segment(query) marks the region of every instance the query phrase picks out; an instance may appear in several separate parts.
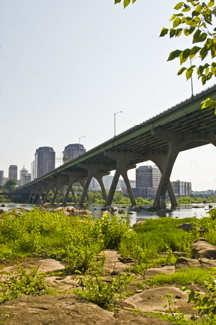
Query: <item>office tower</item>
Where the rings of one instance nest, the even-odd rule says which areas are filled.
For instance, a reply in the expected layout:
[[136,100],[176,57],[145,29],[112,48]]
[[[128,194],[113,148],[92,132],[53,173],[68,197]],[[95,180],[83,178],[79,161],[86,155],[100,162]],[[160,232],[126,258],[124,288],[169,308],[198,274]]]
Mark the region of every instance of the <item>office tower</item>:
[[10,179],[14,179],[17,183],[17,166],[15,165],[10,165],[9,168],[9,177],[8,178]]
[[172,181],[171,184],[173,188],[174,193],[177,197],[180,196],[190,196],[192,191],[191,190],[191,182],[186,182],[178,180],[176,181]]
[[28,173],[28,171],[23,165],[23,167],[20,171],[20,186],[25,185],[25,180],[24,182],[25,177]]
[[4,171],[2,170],[0,170],[0,186],[3,186],[4,184]]
[[55,169],[55,153],[53,149],[53,148],[44,146],[46,147],[40,147],[36,150],[35,157],[35,178],[37,178],[41,177],[45,174]]
[[154,197],[155,195],[160,182],[161,177],[161,173],[158,167],[156,166],[140,166],[140,167],[136,169],[136,196],[150,197]]
[[65,163],[76,158],[77,157],[85,153],[86,151],[86,150],[82,144],[70,144],[66,146],[63,152],[63,162]]

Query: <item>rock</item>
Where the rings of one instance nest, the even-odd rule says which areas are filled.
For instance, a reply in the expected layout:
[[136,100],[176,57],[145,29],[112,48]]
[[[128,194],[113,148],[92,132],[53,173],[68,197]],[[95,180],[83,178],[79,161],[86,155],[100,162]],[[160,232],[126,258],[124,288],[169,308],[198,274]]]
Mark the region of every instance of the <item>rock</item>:
[[209,243],[204,239],[196,239],[192,245],[192,254],[194,258],[198,259],[203,258],[212,259],[216,259],[216,246],[212,245]]
[[199,261],[201,265],[202,268],[208,269],[212,268],[216,268],[216,260],[209,259],[205,258],[200,258]]
[[184,257],[179,257],[176,262],[176,266],[175,264],[176,269],[184,269],[190,267],[200,267],[201,265],[199,261],[200,260],[195,259],[191,259]]
[[143,224],[145,221],[138,221],[132,225],[134,226],[132,227],[135,227]]
[[70,295],[54,295],[38,296],[19,298],[6,302],[0,305],[0,321],[6,321],[7,324],[14,325],[42,325],[46,324],[59,325],[66,325],[70,324],[77,325],[124,325],[128,324],[145,325],[171,325],[171,323],[151,316],[133,312],[126,310],[121,310],[115,313],[103,309],[96,305],[74,295],[68,294]]
[[104,270],[108,272],[112,275],[116,275],[121,272],[125,270],[127,268],[134,265],[135,264],[131,261],[127,260],[127,262],[125,263],[120,261],[123,261],[123,259],[119,253],[117,251],[113,250],[105,250],[98,255],[98,257],[105,255],[105,259]]
[[66,268],[61,263],[53,259],[44,259],[42,260],[33,260],[12,266],[6,267],[3,269],[4,271],[10,273],[12,272],[13,273],[18,271],[18,267],[21,266],[27,269],[32,268],[30,267],[37,268],[37,273],[46,273],[51,272],[64,270]]
[[195,225],[191,223],[183,223],[185,224],[178,225],[175,227],[186,231],[190,231],[193,230],[193,229]]
[[[176,308],[181,312],[188,312],[189,309],[191,313],[191,310],[194,305],[190,303],[187,302],[188,300],[187,294],[178,288],[169,286],[171,287],[162,287],[150,289],[144,291],[128,298],[127,298],[125,302],[133,306],[134,308],[139,310],[143,312],[165,311],[164,307],[163,307],[166,302],[163,297],[167,294],[169,294],[173,295],[172,303],[171,304],[171,308]],[[161,324],[160,321],[159,324]]]
[[54,287],[58,292],[69,291],[74,289],[75,288],[79,287],[78,280],[72,278],[74,277],[70,276],[60,277],[58,276],[49,276],[51,277],[46,277],[46,280],[50,286]]
[[175,271],[175,266],[163,266],[165,267],[157,268],[150,268],[146,270],[145,274],[145,278],[148,279],[154,277],[155,275],[162,274],[173,274]]
[[4,210],[0,208],[0,214],[3,214]]
[[6,205],[5,204],[1,204],[1,207],[5,207]]

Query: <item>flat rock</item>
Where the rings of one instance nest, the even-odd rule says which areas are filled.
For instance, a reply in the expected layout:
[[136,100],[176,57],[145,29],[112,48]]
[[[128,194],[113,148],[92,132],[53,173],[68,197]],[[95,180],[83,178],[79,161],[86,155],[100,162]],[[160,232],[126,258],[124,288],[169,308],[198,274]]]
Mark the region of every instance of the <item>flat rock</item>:
[[175,269],[184,269],[190,267],[201,267],[200,261],[196,259],[190,259],[185,257],[181,257],[177,259],[175,267],[177,268]]
[[98,257],[105,255],[106,261],[105,259],[104,270],[110,273],[111,274],[115,273],[117,274],[125,270],[129,267],[135,264],[133,263],[128,263],[128,261],[125,262],[127,263],[120,262],[123,260],[121,256],[117,251],[113,250],[105,250],[97,256],[100,256]]
[[173,296],[171,307],[172,308],[176,308],[181,312],[188,312],[188,310],[192,311],[192,308],[194,305],[187,302],[188,300],[187,294],[178,288],[169,286],[166,287],[162,287],[150,289],[144,291],[128,298],[125,302],[133,306],[134,308],[144,312],[165,311],[164,307],[163,307],[166,302],[167,301],[163,298],[167,294],[172,294]]
[[21,266],[26,269],[35,268],[37,268],[37,272],[40,273],[46,273],[51,272],[64,270],[65,268],[65,266],[60,263],[60,262],[53,259],[44,259],[40,260],[33,260],[18,264],[17,264],[13,266],[5,267],[3,270],[6,272],[11,273],[16,272],[18,271],[18,267]]
[[49,295],[45,296],[41,296],[18,298],[4,303],[0,305],[0,321],[6,321],[7,324],[14,325],[67,325],[71,324],[76,325],[123,325],[127,324],[134,325],[171,325],[171,323],[148,315],[139,314],[125,310],[121,310],[114,314],[114,313],[103,309],[96,305],[74,295]]
[[155,275],[162,274],[173,274],[175,271],[175,266],[163,266],[165,267],[157,268],[150,268],[146,270],[145,274],[145,278],[148,279],[154,277]]

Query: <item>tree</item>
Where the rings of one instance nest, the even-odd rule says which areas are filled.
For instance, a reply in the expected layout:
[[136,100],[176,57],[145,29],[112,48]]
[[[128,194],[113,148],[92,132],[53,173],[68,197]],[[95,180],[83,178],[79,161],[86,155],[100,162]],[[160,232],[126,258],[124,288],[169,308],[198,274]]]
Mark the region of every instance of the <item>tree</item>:
[[[186,62],[190,63],[188,68],[184,66],[178,71],[178,75],[185,74],[187,80],[191,78],[193,73],[196,72],[198,79],[200,79],[203,85],[213,77],[216,77],[216,64],[213,60],[216,56],[216,29],[214,25],[216,16],[216,9],[214,0],[207,1],[189,0],[178,2],[174,8],[177,13],[174,13],[170,19],[172,26],[171,28],[162,28],[160,35],[161,38],[168,34],[170,38],[182,36],[183,35],[191,37],[192,41],[192,47],[181,50],[177,49],[169,54],[168,61],[178,58],[180,62],[180,66]],[[201,108],[213,108],[216,115],[216,100],[208,98],[202,102]],[[133,3],[137,0],[115,0],[115,4],[123,2],[124,7],[126,7],[131,3]],[[197,65],[191,61],[196,57],[200,59]],[[202,62],[205,60],[204,65]]]
[[13,192],[16,188],[16,180],[12,179],[9,179],[5,184],[4,186],[6,191],[9,192]]

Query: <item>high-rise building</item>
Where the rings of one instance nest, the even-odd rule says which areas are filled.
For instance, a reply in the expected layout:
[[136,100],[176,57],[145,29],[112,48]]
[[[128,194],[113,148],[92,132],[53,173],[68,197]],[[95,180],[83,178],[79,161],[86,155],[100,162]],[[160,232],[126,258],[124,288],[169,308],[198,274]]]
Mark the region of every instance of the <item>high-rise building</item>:
[[176,181],[172,181],[171,184],[172,185],[175,196],[179,197],[180,196],[190,196],[192,192],[191,187],[191,182],[186,182],[178,180]]
[[65,163],[85,153],[86,151],[86,150],[82,144],[70,144],[66,146],[63,152],[63,162]]
[[36,150],[35,157],[35,178],[37,178],[41,177],[45,174],[55,169],[55,153],[52,147],[40,147]]
[[17,166],[15,165],[10,165],[9,168],[9,177],[8,178],[10,179],[14,179],[17,183]]
[[2,170],[0,170],[0,186],[3,186],[4,184],[4,171]]
[[157,189],[159,185],[161,177],[161,173],[158,167],[156,166],[140,166],[140,167],[136,169],[136,196],[149,197],[154,197],[156,194]]
[[21,186],[25,185],[25,177],[28,173],[28,171],[23,165],[23,167],[20,171],[20,186]]

